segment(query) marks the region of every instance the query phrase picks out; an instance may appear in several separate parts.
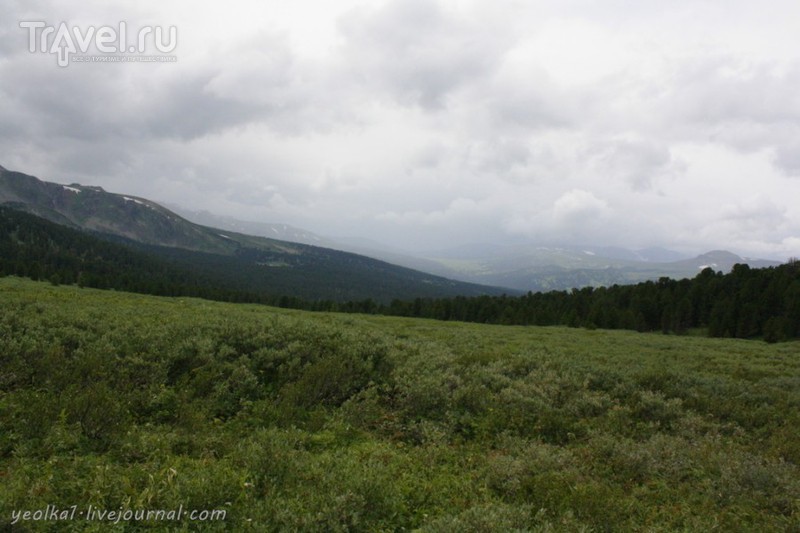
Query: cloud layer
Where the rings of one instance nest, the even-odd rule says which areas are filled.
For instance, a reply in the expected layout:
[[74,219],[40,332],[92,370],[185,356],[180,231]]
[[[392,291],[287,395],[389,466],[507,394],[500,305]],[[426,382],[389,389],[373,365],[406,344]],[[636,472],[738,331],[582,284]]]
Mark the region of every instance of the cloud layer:
[[[719,248],[779,258],[800,254],[800,80],[800,35],[792,25],[800,16],[797,2],[776,0],[765,7],[746,2],[632,2],[625,0],[551,2],[425,0],[256,2],[204,7],[188,2],[140,2],[136,8],[120,3],[12,0],[0,6],[0,18],[10,22],[0,30],[0,164],[60,182],[77,181],[243,218],[290,223],[324,234],[360,236],[415,250],[471,242],[520,240],[640,247],[658,245],[690,251]],[[23,19],[77,25],[177,26],[176,63],[72,64],[60,69],[53,54],[28,52]]]

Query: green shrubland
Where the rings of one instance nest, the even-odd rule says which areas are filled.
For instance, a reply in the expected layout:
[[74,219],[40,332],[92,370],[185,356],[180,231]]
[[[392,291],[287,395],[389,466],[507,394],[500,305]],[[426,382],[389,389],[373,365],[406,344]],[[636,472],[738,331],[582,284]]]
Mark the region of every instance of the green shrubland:
[[0,525],[8,528],[14,510],[35,510],[49,505],[123,509],[226,509],[224,522],[23,522],[15,530],[72,530],[363,531],[795,531],[800,529],[800,346],[795,342],[775,344],[738,340],[554,327],[497,326],[388,317],[305,312],[182,298],[163,298],[3,278],[0,289]]

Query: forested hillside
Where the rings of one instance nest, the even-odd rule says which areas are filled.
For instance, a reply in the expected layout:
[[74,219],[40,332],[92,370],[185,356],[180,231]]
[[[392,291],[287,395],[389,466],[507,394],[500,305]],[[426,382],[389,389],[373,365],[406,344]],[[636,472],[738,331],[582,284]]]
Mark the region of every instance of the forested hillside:
[[179,268],[160,259],[102,239],[96,236],[50,222],[38,217],[0,206],[0,275],[15,275],[38,280],[47,280],[54,284],[63,284],[162,295],[177,295],[198,296],[213,299],[237,299],[237,293],[224,285],[221,281]]
[[273,245],[264,247],[256,237],[240,236],[244,243],[236,243],[229,255],[141,243],[115,235],[81,231],[12,209],[0,207],[0,274],[13,274],[62,283],[164,295],[186,295],[225,300],[268,303],[327,309],[339,302],[366,299],[387,303],[394,298],[437,297],[462,295],[503,294],[501,289],[453,281],[354,254],[299,244],[270,241]]

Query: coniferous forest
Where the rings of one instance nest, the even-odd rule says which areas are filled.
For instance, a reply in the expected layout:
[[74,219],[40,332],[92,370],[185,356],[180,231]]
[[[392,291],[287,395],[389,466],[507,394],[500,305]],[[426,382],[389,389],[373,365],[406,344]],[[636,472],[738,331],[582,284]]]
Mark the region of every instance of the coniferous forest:
[[536,325],[563,325],[579,327],[647,331],[684,334],[701,328],[713,337],[762,338],[772,342],[800,337],[800,262],[792,261],[778,268],[752,269],[746,265],[736,265],[731,273],[725,274],[706,268],[693,279],[675,280],[664,278],[635,285],[577,289],[546,293],[530,293],[521,297],[493,297],[459,298],[408,302],[394,301],[388,308],[380,308],[386,314],[501,324]]
[[154,252],[152,247],[108,241],[100,237],[51,223],[34,216],[2,207],[0,211],[0,275],[15,275],[54,283],[168,296],[193,296],[222,301],[257,303],[308,310],[350,312],[509,325],[562,325],[576,327],[654,331],[679,334],[704,333],[714,337],[756,338],[776,342],[800,337],[800,262],[792,260],[782,266],[760,269],[737,264],[727,275],[707,267],[693,279],[675,280],[664,278],[633,285],[578,289],[512,296],[494,296],[399,299],[384,301],[371,298],[359,300],[333,300],[315,297],[314,293],[288,294],[285,287],[269,284],[265,277],[255,287],[248,283],[254,276],[243,275],[221,256],[172,250],[167,257]]

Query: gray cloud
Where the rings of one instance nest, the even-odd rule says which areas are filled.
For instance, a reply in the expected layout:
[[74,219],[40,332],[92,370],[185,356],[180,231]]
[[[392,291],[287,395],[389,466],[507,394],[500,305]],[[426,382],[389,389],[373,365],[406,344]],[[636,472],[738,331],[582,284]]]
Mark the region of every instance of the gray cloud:
[[[410,0],[319,2],[244,2],[241,17],[220,8],[195,5],[187,11],[145,0],[133,11],[87,3],[9,0],[0,5],[0,19],[13,22],[0,28],[0,164],[56,180],[99,184],[114,190],[228,214],[296,225],[321,233],[352,234],[406,246],[431,247],[480,240],[501,241],[526,237],[551,241],[675,246],[685,250],[724,247],[779,256],[800,254],[800,212],[784,201],[800,194],[800,72],[800,38],[790,21],[799,8],[788,0],[761,6],[738,0],[723,5],[707,2],[553,2]],[[178,63],[162,65],[73,65],[61,70],[50,55],[28,53],[16,19],[28,15],[50,20],[179,24]]]
[[735,56],[713,54],[670,66],[672,76],[665,85],[661,79],[652,82],[660,84],[658,89],[651,87],[638,95],[645,100],[640,104],[654,111],[654,115],[646,118],[651,119],[662,136],[674,142],[710,142],[722,144],[743,153],[751,153],[791,141],[800,141],[800,101],[796,89],[800,80],[800,62],[796,59],[780,66],[774,62],[747,60]]
[[603,142],[589,148],[586,153],[597,173],[607,178],[620,179],[626,183],[635,191],[639,192],[651,190],[656,182],[660,179],[672,179],[679,176],[685,172],[685,163],[675,158],[667,147],[645,140],[627,140],[623,139]]
[[775,66],[767,64],[752,64],[733,58],[722,58],[715,61],[698,62],[681,74],[684,79],[675,89],[674,99],[684,104],[684,118],[701,123],[725,123],[743,121],[774,124],[787,122],[800,123],[800,97],[795,89],[800,81],[800,64],[794,62],[786,72],[775,72]]
[[262,119],[273,110],[268,104],[247,102],[224,95],[217,94],[210,88],[216,74],[203,73],[183,79],[173,79],[161,86],[155,88],[150,101],[142,107],[141,128],[146,130],[156,137],[176,138],[187,140],[221,132],[228,128],[242,126]]
[[[54,59],[48,55],[16,55],[0,66],[3,83],[0,88],[6,106],[0,105],[0,121],[5,125],[1,130],[25,131],[28,135],[45,140],[53,136],[96,141],[113,137],[125,142],[138,141],[154,138],[172,138],[186,141],[254,123],[268,124],[272,129],[290,134],[305,131],[321,125],[321,114],[312,109],[316,103],[307,88],[298,86],[296,77],[309,74],[292,72],[293,59],[286,45],[278,39],[261,37],[258,42],[267,52],[252,53],[253,42],[246,43],[246,50],[229,49],[210,61],[207,66],[168,70],[168,64],[151,77],[138,66],[110,65],[101,67],[76,63],[66,69],[54,69]],[[231,68],[231,60],[223,57],[238,58],[239,64]]]
[[794,142],[782,143],[775,148],[774,162],[777,167],[788,176],[795,177],[800,177],[800,134],[795,137]]
[[434,110],[445,105],[448,95],[463,85],[488,74],[495,67],[499,44],[493,39],[487,40],[486,30],[477,24],[447,13],[443,5],[433,0],[394,0],[378,8],[359,8],[343,16],[340,21],[340,27],[347,40],[343,52],[352,75],[368,87],[386,91],[403,104],[420,105]]

